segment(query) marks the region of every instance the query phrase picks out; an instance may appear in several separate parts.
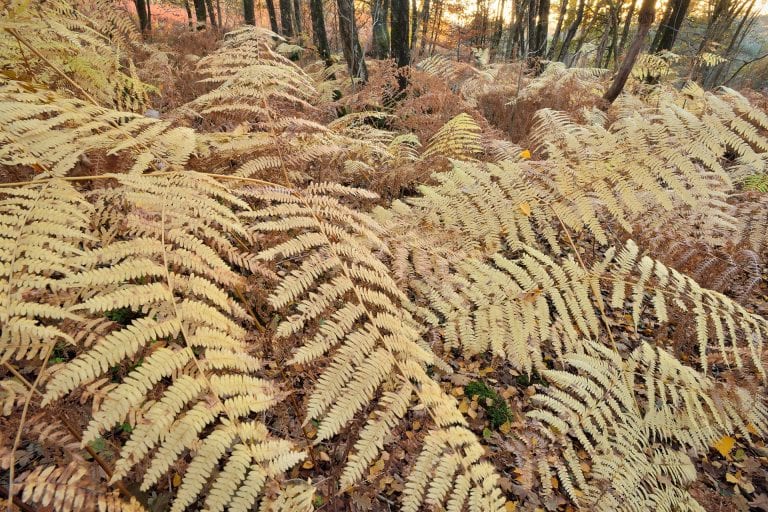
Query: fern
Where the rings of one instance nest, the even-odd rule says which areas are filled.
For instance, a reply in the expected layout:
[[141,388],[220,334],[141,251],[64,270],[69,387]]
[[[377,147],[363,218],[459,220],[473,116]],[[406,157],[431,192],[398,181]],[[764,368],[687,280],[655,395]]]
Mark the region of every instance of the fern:
[[[301,460],[305,454],[293,451],[289,442],[270,438],[265,426],[253,417],[276,403],[280,394],[271,383],[258,377],[261,362],[249,355],[244,341],[245,331],[236,321],[248,320],[244,310],[227,295],[226,289],[236,287],[241,279],[218,254],[228,247],[227,234],[249,238],[232,210],[248,206],[210,179],[190,172],[157,177],[117,177],[131,211],[124,220],[127,239],[89,251],[75,259],[83,270],[62,280],[61,285],[78,291],[84,300],[70,309],[95,315],[125,307],[140,314],[129,324],[106,335],[72,361],[55,371],[47,384],[43,406],[104,374],[109,368],[126,361],[144,360],[116,387],[107,393],[85,432],[83,442],[89,442],[127,417],[131,411],[140,410],[142,418],[123,447],[111,481],[122,479],[138,463],[148,457],[148,466],[143,472],[142,490],[154,484],[186,450],[194,453],[171,510],[182,511],[192,504],[205,485],[211,485],[204,504],[210,510],[222,510],[227,506],[252,507],[264,485]],[[211,473],[221,461],[225,467],[217,477]],[[147,394],[156,389],[161,397],[151,402]],[[166,378],[173,378],[170,385],[163,384]]]
[[478,459],[483,449],[469,430],[453,398],[446,395],[426,372],[425,366],[436,364],[435,357],[420,339],[418,326],[402,307],[409,301],[390,278],[386,267],[372,252],[386,249],[377,234],[380,230],[371,220],[344,205],[333,196],[372,198],[369,193],[330,184],[311,185],[301,195],[278,189],[253,190],[252,196],[268,204],[251,214],[243,214],[255,221],[252,229],[265,232],[290,232],[300,228],[300,234],[261,252],[260,258],[300,259],[300,264],[284,279],[270,299],[276,309],[296,303],[295,310],[278,327],[277,336],[286,337],[305,330],[309,324],[323,318],[314,335],[293,356],[291,363],[310,363],[327,354],[333,361],[323,372],[309,399],[308,416],[319,421],[317,440],[322,441],[338,434],[353,418],[374,405],[375,410],[360,433],[341,477],[342,488],[359,483],[366,467],[377,458],[393,428],[404,416],[414,398],[428,410],[436,428],[427,438],[421,457],[409,476],[404,504],[406,510],[415,510],[427,499],[422,493],[434,464],[444,463],[454,468],[440,483],[443,493],[427,493],[429,502],[439,504],[450,494],[453,509],[461,509],[467,499],[472,510],[500,510],[505,503],[495,483],[498,477],[492,469]]

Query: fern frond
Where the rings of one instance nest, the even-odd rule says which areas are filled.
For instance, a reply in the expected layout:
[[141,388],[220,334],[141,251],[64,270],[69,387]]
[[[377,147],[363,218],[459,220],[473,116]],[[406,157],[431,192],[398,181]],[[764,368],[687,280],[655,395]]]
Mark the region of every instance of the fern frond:
[[[429,450],[452,451],[451,458],[467,452],[455,498],[457,509],[462,507],[469,492],[471,505],[478,509],[488,502],[500,509],[495,471],[477,459],[483,451],[474,435],[468,430],[453,398],[446,395],[425,370],[425,365],[435,363],[435,357],[421,340],[418,326],[403,307],[409,301],[389,276],[389,270],[375,255],[375,251],[387,251],[379,236],[381,230],[375,222],[345,205],[342,198],[371,197],[367,192],[331,184],[310,185],[302,194],[280,189],[253,189],[252,196],[267,204],[252,213],[244,213],[256,231],[293,233],[298,228],[300,233],[261,252],[263,259],[298,259],[298,263],[283,280],[269,300],[277,309],[296,303],[292,313],[278,326],[277,335],[284,337],[303,330],[322,319],[314,335],[297,350],[292,359],[293,363],[309,363],[329,354],[333,361],[322,373],[309,399],[308,416],[319,421],[317,439],[321,441],[338,434],[355,417],[371,406],[375,409],[356,442],[342,475],[342,486],[358,483],[366,467],[377,458],[392,430],[404,416],[414,398],[427,408],[436,428],[429,444],[423,448],[422,456],[431,460],[444,457]],[[428,466],[411,471],[408,482],[418,482],[425,478]],[[418,507],[425,498],[422,493],[413,493],[405,507]],[[452,480],[452,474],[440,475]]]
[[3,326],[0,336],[0,361],[4,362],[13,359],[29,359],[43,355],[44,349],[60,341],[72,343],[73,339],[61,326],[62,320],[78,320],[79,316],[68,309],[68,298],[55,292],[62,289],[62,281],[78,274],[83,267],[76,261],[83,253],[83,245],[94,241],[89,232],[89,215],[92,209],[79,192],[66,182],[55,180],[44,184],[3,190],[0,202],[0,230],[3,234],[0,244],[0,265],[2,280],[0,284],[0,322]]
[[[250,237],[233,211],[248,208],[247,204],[208,177],[188,172],[158,176],[116,176],[130,210],[124,221],[124,240],[87,251],[73,259],[84,269],[62,280],[62,286],[81,290],[84,300],[71,309],[95,315],[118,308],[128,308],[139,316],[127,325],[107,334],[53,374],[46,386],[44,405],[97,378],[117,364],[144,359],[118,385],[108,390],[84,434],[83,443],[90,442],[137,410],[143,416],[122,448],[112,481],[122,478],[137,464],[147,459],[141,489],[154,485],[187,450],[193,455],[171,510],[182,511],[192,504],[205,486],[210,485],[205,508],[218,511],[234,503],[247,508],[255,504],[265,485],[304,458],[304,454],[293,450],[290,442],[272,438],[257,417],[280,399],[274,385],[258,377],[261,362],[249,355],[240,323],[248,317],[227,293],[227,287],[236,287],[241,280],[224,258],[231,247],[228,236]],[[218,464],[224,463],[224,471],[217,476],[212,473]],[[155,402],[148,397],[155,392],[159,397]]]
[[463,113],[456,116],[443,125],[431,139],[421,157],[426,158],[437,156],[467,160],[471,160],[478,153],[483,152],[480,143],[480,133],[481,129],[469,115]]

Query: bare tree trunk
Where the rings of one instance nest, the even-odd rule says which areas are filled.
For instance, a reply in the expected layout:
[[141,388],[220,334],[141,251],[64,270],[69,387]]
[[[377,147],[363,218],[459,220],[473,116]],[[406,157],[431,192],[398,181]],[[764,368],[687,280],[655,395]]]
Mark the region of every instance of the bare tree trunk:
[[616,61],[622,53],[627,41],[630,28],[631,24],[631,20],[634,14],[635,4],[636,6],[636,0],[630,0],[629,9],[624,24],[621,37],[616,53]]
[[623,89],[636,60],[645,42],[646,37],[654,20],[655,14],[655,0],[643,0],[638,16],[638,31],[611,85],[605,93],[603,98],[609,105],[617,98]]
[[148,22],[147,18],[147,14],[145,0],[135,0],[135,5],[137,13],[139,18],[139,22],[140,30],[143,32],[147,30]]
[[349,72],[351,77],[359,80],[364,83],[368,80],[368,73],[364,58],[364,55],[359,40],[354,11],[354,0],[337,0],[338,19],[339,31],[342,43],[342,48]]
[[430,0],[424,0],[424,4],[422,8],[422,14],[421,18],[422,26],[422,31],[419,52],[418,51],[419,56],[423,55],[425,49],[427,38],[428,29],[430,20],[430,10],[431,4]]
[[201,30],[205,29],[207,20],[205,0],[194,0],[195,12],[197,24],[197,30]]
[[266,5],[270,22],[270,26],[273,33],[279,33],[279,29],[277,19],[276,12],[274,4],[274,0],[265,0]]
[[310,10],[314,39],[320,56],[328,66],[332,65],[331,53],[326,30],[323,7],[323,0],[310,0]]
[[302,24],[302,13],[301,0],[293,0],[293,11],[295,23],[295,32],[297,36],[301,37],[303,31]]
[[245,24],[250,25],[255,25],[255,19],[254,0],[243,0],[243,8]]
[[559,40],[568,5],[568,0],[560,0],[560,9],[556,26],[554,34],[553,33],[552,43],[547,54],[547,58],[551,61],[554,57],[554,54]]
[[440,30],[442,23],[443,12],[444,6],[444,0],[437,0],[437,10],[433,33],[431,40],[430,51],[430,55],[433,55],[435,51],[435,47],[440,34]]
[[530,56],[534,53],[537,42],[536,29],[536,18],[538,11],[538,4],[537,0],[529,0],[528,5],[527,32],[526,56]]
[[152,19],[151,4],[150,0],[146,0],[146,4],[147,24],[147,31],[151,31],[152,29]]
[[409,65],[410,61],[410,50],[408,42],[409,34],[409,0],[392,0],[391,11],[391,57],[395,59],[398,67],[403,67]]
[[193,29],[193,19],[191,7],[189,3],[189,0],[184,0],[184,5],[187,16],[189,29]]
[[412,53],[415,49],[415,47],[417,36],[419,14],[417,0],[412,0],[411,6],[410,19],[410,27],[409,48]]
[[[391,9],[391,57],[395,59],[398,68],[407,67],[410,63],[410,49],[408,40],[409,34],[409,0],[392,0]],[[407,86],[407,77],[402,72],[398,76],[399,88],[401,92]]]
[[710,86],[716,86],[723,72],[730,67],[731,60],[738,52],[745,36],[750,30],[758,15],[757,11],[753,16],[752,14],[756,1],[752,0],[749,5],[736,30],[731,38],[730,42],[723,56],[728,61],[717,66],[708,77]]
[[280,14],[282,34],[285,37],[289,38],[294,36],[292,5],[292,0],[280,0]]
[[211,24],[212,27],[215,28],[218,26],[217,23],[215,12],[213,7],[212,0],[206,0],[206,6]]
[[663,19],[661,22],[650,49],[651,54],[664,50],[670,51],[673,47],[680,29],[688,10],[690,4],[690,0],[670,0]]
[[535,56],[541,57],[545,55],[547,50],[548,22],[550,6],[550,0],[538,0],[538,9],[536,31],[536,45],[534,53]]
[[373,53],[375,58],[380,59],[384,59],[388,57],[390,49],[389,36],[387,29],[388,10],[385,0],[372,0],[371,4],[371,8],[373,40]]
[[586,3],[586,0],[579,0],[576,16],[568,28],[559,52],[557,60],[562,62],[567,55],[568,49],[583,19],[584,11]]

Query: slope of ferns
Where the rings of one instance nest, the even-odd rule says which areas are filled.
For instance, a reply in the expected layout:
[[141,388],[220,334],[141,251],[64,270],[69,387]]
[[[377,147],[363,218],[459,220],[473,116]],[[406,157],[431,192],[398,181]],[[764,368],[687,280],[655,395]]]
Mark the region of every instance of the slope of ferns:
[[[768,118],[734,90],[663,89],[663,102],[626,94],[606,113],[585,109],[576,114],[540,109],[528,137],[534,159],[476,114],[481,94],[504,91],[509,69],[477,70],[464,78],[448,60],[425,61],[413,80],[456,79],[465,113],[444,112],[442,127],[417,133],[399,133],[393,120],[418,104],[413,97],[400,106],[375,105],[375,79],[364,108],[344,114],[327,93],[329,75],[308,72],[276,53],[272,33],[249,26],[226,36],[217,52],[199,61],[197,71],[210,90],[161,120],[140,115],[149,87],[133,78],[126,59],[108,57],[100,34],[133,44],[125,23],[90,17],[63,3],[59,6],[14,3],[3,23],[16,26],[0,42],[4,56],[20,44],[34,45],[44,82],[5,73],[0,77],[0,166],[30,179],[0,187],[0,464],[3,487],[19,500],[63,510],[143,510],[142,493],[160,489],[172,494],[169,510],[312,510],[319,498],[365,486],[372,469],[418,420],[420,427],[404,460],[398,506],[405,510],[503,511],[508,503],[531,508],[558,492],[585,510],[702,510],[687,488],[697,479],[696,460],[723,436],[740,434],[750,444],[768,435],[764,358],[768,321],[738,301],[749,294],[697,277],[701,265],[722,266],[754,288],[768,245],[765,198],[739,192],[746,177],[765,172]],[[489,451],[442,382],[463,361],[487,356],[539,382],[505,436],[506,460]],[[587,90],[599,89],[603,73],[550,68],[517,96],[518,104],[563,80]],[[113,81],[61,61],[78,44],[101,56],[89,64]],[[424,179],[412,196],[386,201],[370,190],[391,179],[387,193],[410,187],[416,174]],[[340,446],[332,455],[340,470],[328,475],[316,467],[316,445]],[[26,40],[27,26],[72,31],[63,41]],[[109,173],[82,176],[83,161],[116,161]],[[705,247],[714,260],[695,260],[678,246]],[[289,432],[279,426],[285,415],[315,432]],[[674,225],[679,244],[672,252],[660,232]],[[309,481],[297,477],[301,468],[316,468]],[[518,486],[505,485],[502,477],[515,471]],[[107,459],[93,447],[110,443]],[[343,89],[340,69],[330,82]]]

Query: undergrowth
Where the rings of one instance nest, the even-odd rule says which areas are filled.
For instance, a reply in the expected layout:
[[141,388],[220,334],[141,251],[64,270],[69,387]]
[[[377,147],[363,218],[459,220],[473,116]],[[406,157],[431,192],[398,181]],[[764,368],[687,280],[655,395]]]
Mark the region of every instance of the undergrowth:
[[[768,246],[767,198],[757,191],[766,166],[768,116],[735,90],[704,91],[692,83],[679,90],[662,81],[650,90],[639,77],[607,112],[597,108],[606,73],[551,64],[538,76],[524,74],[520,63],[474,69],[437,56],[419,63],[402,100],[393,104],[394,70],[386,63],[373,64],[366,87],[351,83],[343,68],[289,60],[279,53],[275,34],[249,26],[227,34],[210,54],[193,56],[186,36],[148,47],[120,16],[83,12],[61,3],[11,2],[0,52],[26,71],[0,77],[0,167],[12,177],[0,189],[0,323],[0,464],[3,487],[17,500],[65,510],[311,510],[335,503],[351,508],[509,510],[577,506],[587,510],[702,510],[689,488],[698,480],[697,463],[724,439],[737,439],[747,450],[762,450],[768,427],[765,393],[766,311],[753,301],[762,284]],[[80,48],[94,57],[75,66],[66,57]],[[131,55],[149,64],[137,75]],[[194,63],[194,70],[177,75],[180,62]],[[144,115],[153,98],[160,115]],[[20,46],[36,48],[32,55],[15,53]]]

